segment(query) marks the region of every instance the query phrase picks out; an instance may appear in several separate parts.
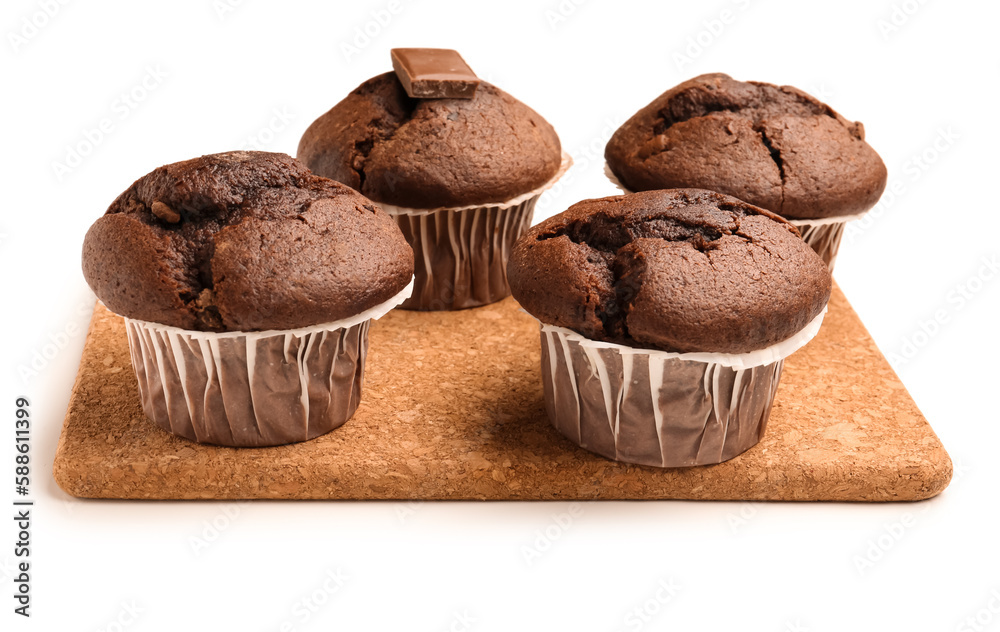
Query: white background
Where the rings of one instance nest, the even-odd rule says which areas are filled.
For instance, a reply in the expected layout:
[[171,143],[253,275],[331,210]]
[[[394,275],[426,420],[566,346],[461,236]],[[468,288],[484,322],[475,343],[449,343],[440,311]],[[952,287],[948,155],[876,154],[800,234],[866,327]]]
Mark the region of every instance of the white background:
[[[233,7],[211,0],[151,3],[5,0],[0,16],[3,79],[0,242],[3,349],[0,503],[12,498],[14,397],[30,396],[34,418],[33,618],[12,615],[13,522],[0,528],[0,628],[22,630],[257,630],[404,629],[409,630],[616,629],[904,630],[1000,629],[1000,541],[997,537],[998,376],[1000,277],[982,263],[997,256],[998,48],[996,3],[885,0],[815,3],[772,0],[633,3],[611,0],[483,3],[410,0],[339,3],[246,1]],[[836,273],[837,280],[947,447],[956,465],[956,478],[938,499],[916,504],[764,504],[701,502],[516,503],[178,502],[101,502],[70,499],[51,479],[51,465],[93,300],[80,272],[80,247],[85,230],[132,181],[161,164],[245,146],[293,153],[306,126],[366,78],[390,69],[389,49],[397,45],[458,48],[476,72],[532,106],[554,125],[577,164],[565,182],[542,200],[539,219],[584,198],[617,193],[602,173],[603,143],[624,119],[670,86],[702,72],[724,71],[736,77],[798,86],[822,98],[851,120],[862,120],[898,191],[845,239]],[[347,578],[340,587],[324,578],[337,569]],[[311,612],[302,601],[313,595],[324,603]],[[88,154],[67,165],[70,147]],[[191,542],[210,537],[209,547],[196,551]],[[545,549],[529,563],[525,550]],[[100,138],[92,130],[108,118]]]

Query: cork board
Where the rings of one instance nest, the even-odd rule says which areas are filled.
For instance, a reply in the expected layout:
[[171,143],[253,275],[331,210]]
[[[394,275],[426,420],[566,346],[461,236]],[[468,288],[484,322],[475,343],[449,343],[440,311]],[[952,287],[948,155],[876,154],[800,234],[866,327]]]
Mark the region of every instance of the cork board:
[[451,313],[392,312],[372,325],[366,380],[360,409],[344,426],[316,440],[282,447],[239,449],[199,445],[166,433],[146,420],[141,410],[122,320],[97,304],[55,458],[54,477],[63,490],[78,497],[132,499],[465,499],[491,500],[672,499],[875,501],[919,500],[939,494],[951,480],[952,466],[946,451],[878,349],[839,289],[835,288],[824,327],[812,343],[788,359],[764,440],[745,454],[719,465],[668,470],[615,463],[575,447],[552,428],[545,415],[539,374],[540,348],[537,325],[511,298],[491,306]]

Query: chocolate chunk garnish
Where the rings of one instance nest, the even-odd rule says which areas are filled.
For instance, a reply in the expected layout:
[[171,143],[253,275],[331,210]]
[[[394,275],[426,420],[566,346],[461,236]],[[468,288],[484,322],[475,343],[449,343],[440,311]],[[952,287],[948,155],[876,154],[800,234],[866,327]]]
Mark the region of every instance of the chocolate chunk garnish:
[[469,99],[473,98],[480,81],[456,50],[447,49],[417,48],[397,48],[391,50],[393,68],[408,95],[413,98],[429,99],[436,98],[454,98]]

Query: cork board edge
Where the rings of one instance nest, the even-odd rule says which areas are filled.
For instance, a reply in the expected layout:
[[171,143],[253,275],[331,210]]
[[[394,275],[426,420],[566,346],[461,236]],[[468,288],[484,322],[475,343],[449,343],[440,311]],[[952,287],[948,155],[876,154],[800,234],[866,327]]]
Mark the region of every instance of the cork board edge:
[[[54,470],[55,479],[61,489],[72,496],[83,499],[122,500],[284,500],[369,501],[373,500],[396,501],[484,501],[493,502],[516,501],[651,501],[674,500],[778,502],[850,502],[854,503],[917,502],[928,500],[942,493],[950,483],[953,473],[952,463],[944,448],[937,448],[939,464],[925,467],[908,466],[893,474],[899,485],[888,485],[865,495],[859,495],[856,488],[846,487],[826,495],[796,495],[796,487],[791,483],[779,486],[771,485],[731,489],[732,494],[721,494],[708,490],[686,494],[673,492],[661,496],[651,495],[629,498],[602,496],[600,488],[595,486],[591,495],[577,490],[576,494],[542,496],[509,491],[505,497],[491,497],[483,495],[426,495],[421,493],[418,485],[398,488],[395,494],[372,490],[369,495],[335,495],[332,484],[328,494],[312,493],[288,495],[276,489],[293,480],[275,479],[275,490],[264,490],[251,495],[240,494],[224,488],[204,488],[199,494],[177,495],[175,490],[166,487],[147,492],[131,493],[117,484],[106,484],[119,467],[99,468],[99,479],[88,483],[81,478],[72,476],[65,456],[57,460]],[[816,472],[791,469],[787,472],[792,480],[816,476]],[[901,489],[913,489],[912,495],[900,494]]]

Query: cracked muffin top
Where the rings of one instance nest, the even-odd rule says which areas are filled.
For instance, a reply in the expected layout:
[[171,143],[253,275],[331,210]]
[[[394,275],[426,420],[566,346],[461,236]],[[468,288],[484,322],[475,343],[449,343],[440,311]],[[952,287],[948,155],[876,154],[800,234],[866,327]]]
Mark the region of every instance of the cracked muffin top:
[[849,122],[825,104],[796,88],[755,82],[739,82],[724,74],[705,74],[671,88],[633,116],[615,132],[604,153],[609,167],[625,187],[633,191],[690,187],[709,189],[731,195],[791,219],[816,219],[861,213],[875,205],[886,186],[887,170],[877,153],[865,142],[863,124]]
[[507,270],[513,295],[523,308],[543,322],[571,329],[591,339],[665,351],[742,353],[767,347],[795,335],[822,311],[830,296],[832,279],[825,262],[801,239],[795,227],[774,214],[726,195],[695,189],[651,191],[584,201],[535,226],[515,244]]
[[83,271],[88,284],[111,311],[128,317],[195,331],[247,331],[296,328],[326,323],[349,317],[388,300],[405,288],[413,273],[413,254],[395,223],[385,212],[349,187],[311,173],[305,166],[285,154],[240,151],[205,156],[160,167],[133,183],[88,230],[83,247]]
[[300,142],[296,156],[317,174],[342,182],[376,201],[409,208],[425,209],[502,202],[539,188],[557,174],[561,161],[561,144],[552,126],[532,109],[491,84],[481,82],[473,98],[412,99],[407,95],[394,72],[370,78],[308,127]]

